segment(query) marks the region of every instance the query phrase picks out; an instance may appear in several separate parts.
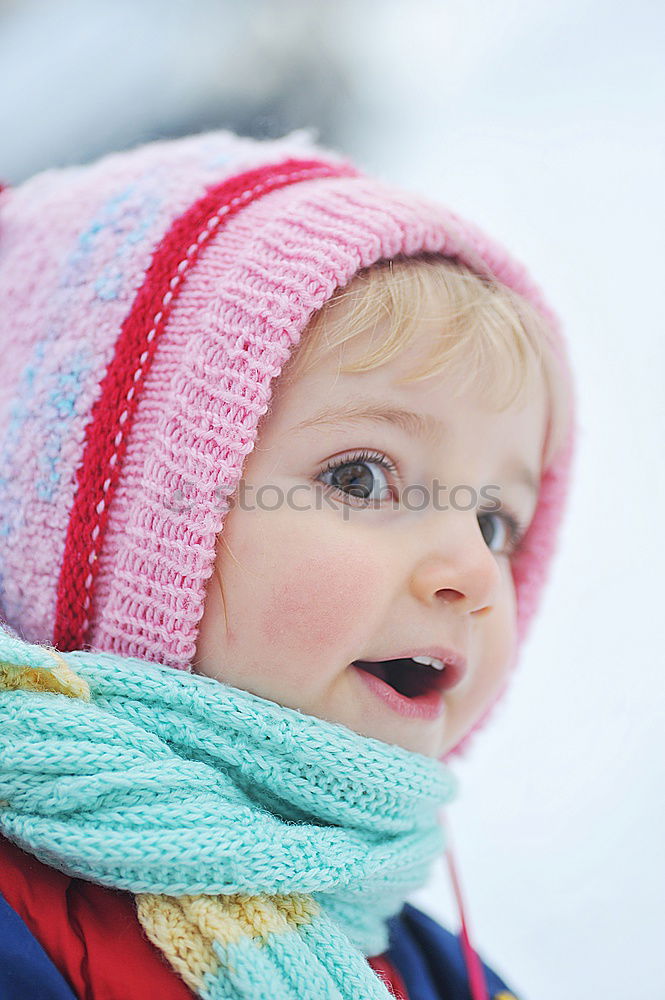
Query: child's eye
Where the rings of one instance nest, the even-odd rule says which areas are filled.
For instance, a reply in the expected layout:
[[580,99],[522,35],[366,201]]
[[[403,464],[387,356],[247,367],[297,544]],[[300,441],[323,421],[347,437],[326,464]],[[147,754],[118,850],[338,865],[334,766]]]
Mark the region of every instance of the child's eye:
[[381,474],[384,482],[376,484],[376,479],[369,466],[375,465],[397,475],[398,471],[394,463],[386,456],[379,452],[362,451],[339,459],[331,460],[318,478],[330,475],[336,482],[323,482],[330,487],[345,501],[357,506],[376,505],[378,500],[389,499],[393,495],[387,483],[385,475]]
[[[497,554],[513,556],[518,548],[526,533],[526,526],[512,513],[504,508],[501,512],[494,512],[481,514],[478,519],[485,542],[491,550]],[[500,526],[499,531],[500,542],[497,548],[495,544],[496,531],[492,527],[486,528],[489,519],[490,523],[494,517]]]
[[[361,451],[329,462],[318,478],[329,477],[337,481],[323,483],[332,489],[345,501],[357,506],[377,505],[377,501],[396,496],[387,484],[386,477],[382,474],[383,483],[376,484],[376,478],[369,468],[374,465],[398,476],[398,470],[395,464],[380,452]],[[526,533],[527,525],[523,524],[517,516],[504,507],[498,512],[484,512],[478,518],[484,540],[494,553],[513,556]],[[500,544],[495,543],[498,534]]]

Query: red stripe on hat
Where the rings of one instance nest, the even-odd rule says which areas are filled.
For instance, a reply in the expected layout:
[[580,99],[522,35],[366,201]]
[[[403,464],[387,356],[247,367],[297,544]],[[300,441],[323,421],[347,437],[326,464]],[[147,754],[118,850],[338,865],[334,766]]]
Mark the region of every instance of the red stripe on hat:
[[121,330],[112,360],[101,383],[101,392],[93,406],[87,427],[82,462],[77,471],[77,488],[69,520],[63,561],[58,584],[53,645],[62,651],[82,649],[92,616],[91,607],[99,553],[102,549],[110,504],[113,498],[142,386],[149,371],[159,340],[191,266],[195,263],[201,249],[224,225],[227,219],[269,192],[301,181],[319,178],[353,176],[358,172],[347,164],[331,165],[317,160],[291,159],[234,176],[212,187],[173,223],[157,248]]

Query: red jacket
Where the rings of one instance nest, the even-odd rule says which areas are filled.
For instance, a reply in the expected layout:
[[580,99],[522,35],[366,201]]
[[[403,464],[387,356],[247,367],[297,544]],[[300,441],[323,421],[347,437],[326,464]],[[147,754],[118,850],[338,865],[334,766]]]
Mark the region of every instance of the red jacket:
[[[161,1000],[192,1000],[194,995],[164,957],[146,937],[136,915],[133,895],[124,891],[103,887],[84,880],[70,877],[40,862],[0,836],[0,892],[37,940],[79,1000],[130,1000],[157,997]],[[405,987],[398,973],[385,956],[369,959],[369,963],[386,983],[397,1000],[409,1000]]]

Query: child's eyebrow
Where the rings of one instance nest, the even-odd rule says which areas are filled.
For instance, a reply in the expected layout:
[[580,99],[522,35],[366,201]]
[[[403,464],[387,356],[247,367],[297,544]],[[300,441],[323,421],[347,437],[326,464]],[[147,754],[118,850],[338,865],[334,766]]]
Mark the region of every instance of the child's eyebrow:
[[[294,431],[315,427],[337,426],[341,423],[353,424],[369,420],[375,422],[386,422],[398,427],[408,434],[438,446],[442,441],[446,433],[445,425],[435,417],[410,410],[381,403],[371,399],[360,399],[341,407],[330,407],[322,410],[314,416],[295,425]],[[537,495],[539,491],[539,481],[524,463],[515,462],[508,467],[513,480],[524,485],[533,493]]]
[[331,407],[323,410],[314,416],[296,425],[294,431],[311,427],[322,427],[347,423],[357,423],[366,420],[377,422],[387,422],[397,426],[407,433],[437,445],[441,443],[446,431],[442,422],[430,415],[426,415],[402,408],[380,403],[371,399],[360,399],[341,408]]

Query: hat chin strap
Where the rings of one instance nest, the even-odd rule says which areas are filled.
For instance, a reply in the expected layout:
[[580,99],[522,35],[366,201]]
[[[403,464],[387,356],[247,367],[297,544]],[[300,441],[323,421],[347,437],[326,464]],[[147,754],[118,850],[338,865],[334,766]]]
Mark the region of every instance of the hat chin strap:
[[446,832],[446,857],[451,880],[460,918],[461,928],[459,934],[462,951],[467,971],[468,981],[472,1000],[490,1000],[489,993],[481,961],[473,947],[470,940],[461,889],[453,854],[449,823],[444,809],[440,811],[440,821]]

